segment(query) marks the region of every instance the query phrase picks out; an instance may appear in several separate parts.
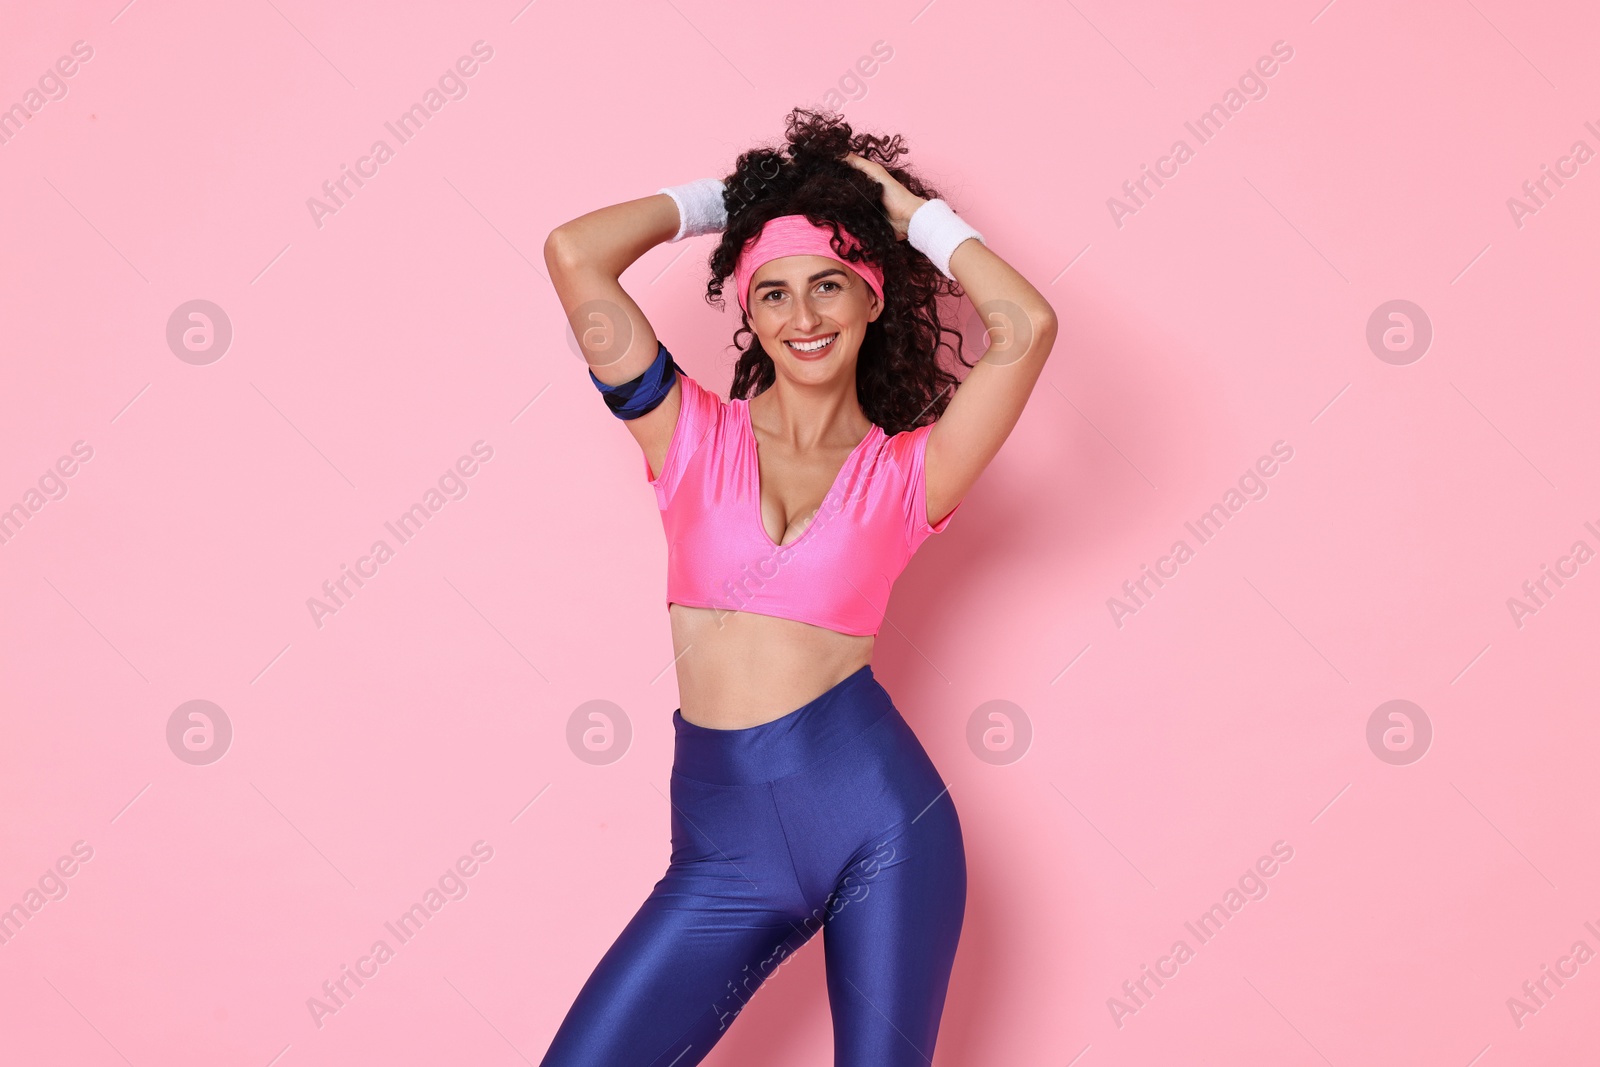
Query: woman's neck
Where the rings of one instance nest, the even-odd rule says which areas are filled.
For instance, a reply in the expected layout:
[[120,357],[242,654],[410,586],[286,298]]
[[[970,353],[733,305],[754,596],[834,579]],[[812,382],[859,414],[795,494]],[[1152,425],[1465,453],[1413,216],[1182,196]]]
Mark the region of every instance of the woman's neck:
[[781,441],[798,451],[808,451],[831,442],[850,444],[860,441],[872,425],[859,404],[853,380],[842,389],[831,386],[797,386],[780,379],[770,387],[749,401],[753,425],[759,425],[769,438]]

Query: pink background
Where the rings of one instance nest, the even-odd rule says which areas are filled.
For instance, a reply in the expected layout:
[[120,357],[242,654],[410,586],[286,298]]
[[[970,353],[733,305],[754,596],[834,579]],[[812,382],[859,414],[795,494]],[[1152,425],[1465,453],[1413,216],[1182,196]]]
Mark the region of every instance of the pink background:
[[[633,442],[607,413],[571,347],[539,253],[550,228],[584,211],[714,173],[845,80],[851,120],[908,135],[914,162],[1059,311],[1061,335],[1027,412],[949,530],[926,545],[898,584],[873,665],[952,786],[970,854],[969,904],[937,1064],[1559,1064],[1594,1055],[1600,964],[1592,959],[1519,1027],[1506,1002],[1580,940],[1600,951],[1594,708],[1600,567],[1592,560],[1518,627],[1506,601],[1600,523],[1593,338],[1600,161],[1591,161],[1519,228],[1505,202],[1600,124],[1592,9],[1473,3],[987,4],[482,3],[108,2],[10,5],[0,46],[0,106],[16,102],[80,39],[94,54],[1,150],[0,507],[18,503],[78,440],[94,453],[0,549],[1,907],[20,901],[78,840],[94,852],[0,949],[0,1062],[86,1064],[537,1063],[581,982],[666,866],[673,682],[659,519]],[[623,279],[681,363],[725,393],[733,319],[701,301],[709,239],[651,250]],[[793,1067],[827,1062],[831,1042],[820,946],[809,946],[759,994],[708,1062]],[[305,606],[480,440],[493,458],[320,629]],[[479,840],[494,856],[319,1029],[306,1005]],[[1419,304],[1435,333],[1423,358],[1395,366],[1367,347],[1368,317],[1395,298]],[[168,317],[194,298],[221,306],[234,333],[222,359],[195,366],[167,346]],[[192,766],[167,746],[168,718],[196,698],[221,707],[234,733],[220,761]],[[1391,765],[1368,747],[1367,720],[1394,698],[1418,704],[1434,733],[1421,760]],[[620,760],[590,765],[568,747],[568,717],[593,699],[621,706],[633,735]],[[1024,757],[996,766],[968,747],[968,722],[989,700],[1013,701],[1034,733]],[[494,53],[407,145],[383,129],[481,39]],[[1208,545],[1184,530],[1279,440],[1294,453]],[[1184,130],[1279,40],[1294,53],[1209,144]],[[1185,930],[1279,840],[1294,853],[1208,945]],[[1195,157],[1119,228],[1106,202],[1183,136]],[[320,228],[305,203],[383,136],[396,153]],[[1196,555],[1119,627],[1106,602],[1182,537]],[[1182,937],[1195,955],[1119,1027],[1107,1003]],[[857,83],[844,76],[880,40],[894,55]]]

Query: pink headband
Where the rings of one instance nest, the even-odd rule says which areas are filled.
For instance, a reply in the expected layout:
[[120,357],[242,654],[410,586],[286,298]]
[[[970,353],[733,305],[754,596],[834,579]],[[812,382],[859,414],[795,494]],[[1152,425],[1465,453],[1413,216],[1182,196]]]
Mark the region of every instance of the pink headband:
[[[832,231],[829,227],[813,224],[803,215],[794,214],[776,217],[768,221],[754,240],[746,245],[734,267],[734,279],[741,308],[748,312],[748,291],[752,277],[761,266],[774,259],[796,255],[816,255],[835,259],[864,278],[880,299],[884,300],[882,270],[870,261],[849,262],[831,248]],[[840,231],[846,251],[858,248],[859,243],[841,227]]]

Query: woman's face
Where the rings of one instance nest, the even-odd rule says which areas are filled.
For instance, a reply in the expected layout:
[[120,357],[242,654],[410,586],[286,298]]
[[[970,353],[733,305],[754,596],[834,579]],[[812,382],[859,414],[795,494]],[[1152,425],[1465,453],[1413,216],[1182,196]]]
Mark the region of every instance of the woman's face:
[[762,265],[751,278],[748,316],[750,325],[781,375],[808,382],[824,381],[848,371],[853,377],[855,362],[868,325],[882,314],[883,304],[866,280],[847,265],[826,256],[797,255],[774,259]]

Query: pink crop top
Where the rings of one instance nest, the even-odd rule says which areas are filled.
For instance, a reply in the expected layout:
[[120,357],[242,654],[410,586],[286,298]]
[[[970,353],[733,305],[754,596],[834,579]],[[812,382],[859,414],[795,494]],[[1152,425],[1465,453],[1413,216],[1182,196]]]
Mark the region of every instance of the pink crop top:
[[647,458],[644,472],[656,492],[668,544],[667,604],[745,611],[810,623],[850,635],[876,635],[881,625],[893,584],[928,535],[944,531],[962,501],[935,525],[927,523],[923,463],[930,424],[890,436],[875,424],[848,458],[809,525],[789,545],[775,545],[762,523],[756,439],[748,416],[748,399],[724,401],[681,372],[681,411],[659,475],[651,480]]

